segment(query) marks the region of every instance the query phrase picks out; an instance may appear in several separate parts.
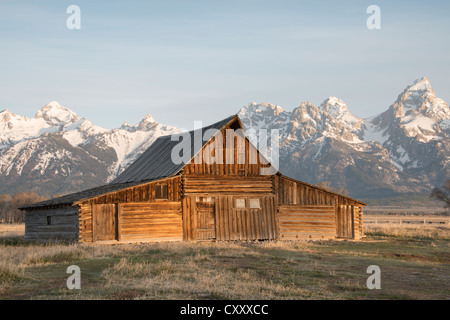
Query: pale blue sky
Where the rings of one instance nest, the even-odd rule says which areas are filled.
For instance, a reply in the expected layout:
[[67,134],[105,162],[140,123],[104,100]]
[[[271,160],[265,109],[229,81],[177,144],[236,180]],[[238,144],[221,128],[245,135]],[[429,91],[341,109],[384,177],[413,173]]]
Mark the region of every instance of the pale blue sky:
[[[56,100],[98,125],[109,128],[118,127],[125,121],[136,123],[147,114],[152,114],[157,121],[189,129],[193,127],[194,120],[202,120],[206,125],[235,113],[244,105],[252,101],[274,103],[289,111],[306,100],[318,105],[329,96],[337,96],[346,102],[351,112],[360,117],[368,117],[383,111],[392,103],[406,86],[418,78],[427,76],[439,97],[450,102],[450,5],[448,1],[361,1],[214,1],[0,1],[0,110],[7,108],[16,113],[31,116],[49,101]],[[81,8],[81,30],[70,30],[66,28],[67,6],[75,4]],[[375,4],[381,7],[381,30],[366,29],[367,6]]]

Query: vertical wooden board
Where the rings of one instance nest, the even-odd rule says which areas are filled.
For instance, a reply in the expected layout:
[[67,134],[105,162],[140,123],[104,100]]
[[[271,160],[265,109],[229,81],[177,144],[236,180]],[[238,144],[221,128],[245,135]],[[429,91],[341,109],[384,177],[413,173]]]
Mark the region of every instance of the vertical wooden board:
[[272,219],[271,218],[269,198],[265,198],[264,197],[262,210],[263,210],[266,234],[266,238],[269,239],[273,239],[273,226],[271,222]]
[[[266,231],[264,221],[264,213],[262,209],[262,205],[261,204],[261,209],[259,209],[258,225],[259,229],[259,238],[263,240],[267,239],[266,235]],[[262,202],[263,199],[261,199],[260,202]]]
[[226,198],[224,198],[223,208],[224,212],[224,240],[230,240],[230,228],[229,230],[230,224],[229,213],[228,202]]
[[265,197],[262,202],[262,206],[261,211],[262,209],[264,228],[264,235],[266,239],[271,239],[273,236],[273,227],[271,222],[270,211],[270,205],[269,200],[271,198]]
[[251,240],[255,240],[256,239],[255,230],[255,226],[256,222],[255,221],[254,210],[248,209],[247,210],[249,217],[249,235]]
[[228,211],[228,203],[227,198],[223,198],[223,224],[224,222],[223,234],[224,240],[229,240],[230,234],[230,229],[229,222],[230,224],[230,219]]
[[273,223],[271,223],[271,232],[270,239],[277,239],[278,237],[279,232],[278,228],[278,212],[277,207],[278,209],[277,199],[274,197],[272,197],[268,199],[268,203],[270,208],[270,210],[269,214],[272,219]]
[[220,224],[221,240],[226,240],[226,198],[224,198],[222,202],[220,218]]
[[239,222],[239,240],[245,240],[245,211],[244,211],[241,209],[235,209],[237,213]]
[[188,240],[186,230],[187,230],[186,225],[186,200],[184,197],[181,202],[182,204],[182,217],[183,235],[183,240],[186,241]]
[[258,229],[258,239],[262,239],[263,240],[268,238],[265,236],[265,232],[263,224],[263,218],[262,209],[259,209],[257,213],[258,219],[257,218],[258,224],[257,223]]
[[192,240],[191,236],[190,235],[190,208],[188,204],[189,200],[189,198],[184,197],[182,200],[182,212],[183,232],[183,239],[186,240]]
[[223,200],[222,213],[222,217],[221,215],[222,221],[222,239],[224,240],[228,240],[227,229],[228,231],[227,221],[228,223],[227,206],[227,200],[225,197]]
[[233,208],[232,203],[232,199],[229,198],[231,197],[227,197],[226,199],[230,214],[231,219],[230,224],[231,229],[230,234],[230,239],[233,240],[238,240],[237,227],[237,221],[236,212]]
[[216,221],[215,219],[216,227],[216,239],[218,240],[222,240],[222,221],[223,203],[223,197],[220,197],[218,202],[217,205],[217,209],[215,214],[216,216]]
[[191,197],[191,201],[192,219],[193,226],[192,224],[193,232],[193,238],[196,239],[197,239],[196,229],[197,231],[199,224],[198,218],[199,219],[197,212],[196,204],[195,199],[194,197]]
[[246,239],[249,240],[254,240],[253,237],[253,227],[252,216],[251,211],[247,208],[245,209],[246,219],[246,227],[247,225],[246,232]]
[[221,213],[223,205],[223,201],[222,197],[218,197],[218,200],[216,201],[215,210],[215,234],[216,240],[221,240]]
[[238,240],[243,240],[242,231],[242,216],[240,212],[236,209],[233,209],[236,215],[236,220],[237,232]]
[[228,210],[230,211],[231,219],[231,239],[234,240],[239,240],[239,221],[237,211],[235,208],[234,199],[234,197],[229,196],[225,196],[225,201],[227,202]]
[[248,224],[247,215],[247,211],[244,209],[239,209],[239,213],[241,214],[242,220],[242,240],[248,240],[248,234],[247,230]]
[[336,230],[336,237],[339,238],[340,236],[339,230],[340,232],[339,225],[339,218],[340,214],[339,213],[340,209],[339,206],[336,206],[335,212],[336,214],[335,213],[335,218],[336,224],[335,222]]
[[118,204],[117,207],[117,240],[120,241],[122,240],[122,234],[121,230],[122,222],[122,212],[123,204]]
[[300,204],[305,205],[306,203],[305,190],[304,186],[301,186],[301,199]]
[[190,197],[188,198],[189,212],[189,234],[191,239],[194,239],[194,231],[195,225],[194,221],[195,211],[195,199],[194,197]]
[[253,238],[254,240],[258,240],[259,238],[259,218],[257,213],[257,209],[250,209],[248,210],[252,211],[252,215],[253,229],[252,227],[253,234]]
[[351,234],[351,238],[354,239],[355,237],[355,223],[354,206],[352,205],[348,207],[350,207],[350,216],[351,224],[350,222]]
[[96,242],[96,235],[95,220],[94,218],[96,215],[97,208],[96,210],[95,205],[92,205],[91,208],[92,215],[91,216],[92,232],[92,236],[93,242]]
[[352,231],[353,222],[351,218],[352,218],[352,212],[351,207],[349,204],[347,207],[347,226],[348,238],[352,238]]
[[183,215],[186,219],[185,223],[186,233],[186,239],[189,240],[193,240],[192,233],[192,224],[191,217],[192,219],[191,212],[190,197],[184,197],[183,201],[184,201],[185,208],[183,208]]
[[261,209],[257,209],[256,211],[257,221],[257,239],[265,239],[263,227],[262,222],[262,211]]

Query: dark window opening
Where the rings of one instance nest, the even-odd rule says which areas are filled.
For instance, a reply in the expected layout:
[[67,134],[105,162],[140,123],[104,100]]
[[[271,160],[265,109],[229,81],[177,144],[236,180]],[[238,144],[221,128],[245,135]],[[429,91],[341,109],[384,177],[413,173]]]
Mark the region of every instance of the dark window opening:
[[155,185],[155,199],[168,199],[168,185],[166,184],[163,184],[159,185]]
[[52,223],[51,219],[52,221],[51,216],[47,216],[46,219],[47,217],[47,225],[51,225]]

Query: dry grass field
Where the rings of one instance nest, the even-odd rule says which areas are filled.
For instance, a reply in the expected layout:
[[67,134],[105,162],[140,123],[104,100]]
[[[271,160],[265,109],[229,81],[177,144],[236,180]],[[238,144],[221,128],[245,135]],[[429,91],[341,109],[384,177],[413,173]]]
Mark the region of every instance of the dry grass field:
[[[23,241],[24,225],[0,225],[0,299],[330,299],[450,299],[450,230],[448,225],[366,225],[365,229],[366,238],[362,241],[318,241],[231,243],[215,242],[179,242],[93,246],[87,245],[41,244]],[[81,271],[81,290],[70,290],[66,287],[67,269],[71,265],[78,265]],[[368,265],[378,265],[381,270],[381,289],[369,290],[366,286]]]

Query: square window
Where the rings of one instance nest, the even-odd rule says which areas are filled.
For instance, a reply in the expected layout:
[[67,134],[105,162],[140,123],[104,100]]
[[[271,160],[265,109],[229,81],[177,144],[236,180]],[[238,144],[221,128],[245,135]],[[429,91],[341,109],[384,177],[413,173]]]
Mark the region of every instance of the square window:
[[164,184],[160,185],[155,185],[155,199],[168,199],[168,186],[167,184]]
[[260,205],[260,199],[250,199],[250,208],[261,208]]
[[245,208],[246,206],[245,199],[236,199],[236,208]]

